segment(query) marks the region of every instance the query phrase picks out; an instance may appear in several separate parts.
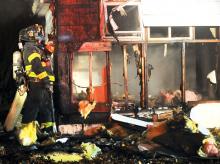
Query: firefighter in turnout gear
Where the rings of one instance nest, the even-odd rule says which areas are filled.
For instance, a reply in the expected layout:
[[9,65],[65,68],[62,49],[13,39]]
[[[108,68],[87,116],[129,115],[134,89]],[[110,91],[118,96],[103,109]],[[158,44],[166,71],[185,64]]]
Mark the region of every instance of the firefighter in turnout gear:
[[45,51],[45,47],[43,43],[44,39],[44,31],[41,25],[36,24],[23,29],[19,33],[19,39],[23,46],[22,52],[24,65],[27,79],[28,89],[27,94],[27,98],[24,105],[24,109],[22,111],[22,124],[20,128],[18,134],[19,142],[24,146],[29,146],[36,143],[38,138],[37,133],[37,129],[39,126],[42,131],[52,132],[52,128],[55,123],[53,117],[53,106],[51,102],[51,95],[53,84],[55,80],[54,76],[51,69],[50,72],[48,66],[44,61]]

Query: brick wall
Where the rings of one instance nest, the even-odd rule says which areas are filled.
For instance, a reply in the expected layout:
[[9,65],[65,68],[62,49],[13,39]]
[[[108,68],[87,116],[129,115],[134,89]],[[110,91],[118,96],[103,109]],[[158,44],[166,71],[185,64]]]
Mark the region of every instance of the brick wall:
[[82,43],[86,41],[93,41],[98,40],[100,39],[99,22],[99,0],[58,0],[57,11],[57,26],[59,42],[61,45],[61,51],[66,49],[62,49],[62,45],[63,46],[65,47],[67,42],[71,42],[72,46],[68,45],[74,50],[77,50]]
[[57,86],[58,96],[57,100],[58,100],[59,107],[62,113],[67,114],[72,113],[76,110],[77,106],[73,101],[75,95],[71,95],[71,70],[72,66],[71,59],[71,54],[72,54],[79,49],[83,42],[87,42],[96,41],[100,40],[100,26],[99,6],[100,0],[58,0],[56,6],[56,24],[58,41],[57,52],[56,57],[57,57],[56,61],[57,71]]

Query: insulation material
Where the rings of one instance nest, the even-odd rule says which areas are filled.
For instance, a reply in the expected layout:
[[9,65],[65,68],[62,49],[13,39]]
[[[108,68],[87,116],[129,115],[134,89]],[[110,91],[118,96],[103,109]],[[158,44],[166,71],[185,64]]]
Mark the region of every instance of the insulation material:
[[101,153],[101,149],[94,144],[90,143],[83,143],[81,144],[81,148],[83,152],[84,153],[80,153],[82,154],[75,153],[57,152],[49,153],[45,155],[37,155],[37,158],[43,157],[46,160],[52,161],[57,163],[64,162],[78,162],[85,158],[89,160],[90,160],[94,159],[97,155]]
[[78,162],[83,159],[81,156],[81,155],[74,153],[68,154],[70,153],[60,152],[56,152],[48,154],[47,155],[43,157],[46,159],[51,160],[58,163],[59,162]]
[[212,71],[207,75],[207,79],[209,79],[211,83],[216,84],[217,83],[216,78],[216,71],[214,70]]
[[101,149],[94,144],[93,144],[89,142],[90,143],[83,143],[82,142],[81,147],[83,151],[83,155],[84,155],[86,159],[90,160],[94,159],[97,155],[101,153]]
[[190,118],[197,123],[199,124],[197,125],[207,128],[211,128],[220,127],[220,121],[219,117],[220,113],[220,103],[206,103],[202,104],[199,104],[191,109]]

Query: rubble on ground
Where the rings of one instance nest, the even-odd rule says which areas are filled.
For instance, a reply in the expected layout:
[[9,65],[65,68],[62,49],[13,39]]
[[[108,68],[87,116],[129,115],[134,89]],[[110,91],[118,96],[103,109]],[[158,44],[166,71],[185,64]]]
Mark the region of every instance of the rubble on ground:
[[[181,90],[161,90],[159,94],[156,96],[150,96],[149,99],[148,106],[152,108],[156,106],[156,107],[163,106],[176,106],[181,105],[182,99],[182,95]],[[189,90],[185,90],[185,102],[198,101],[202,99],[202,98],[201,94],[194,92],[196,91]]]
[[[139,111],[136,116],[132,115],[125,117],[130,117],[146,122],[151,122],[153,125],[146,127],[141,127],[123,122],[112,120],[108,122],[100,124],[81,124],[59,125],[59,133],[54,136],[50,139],[29,147],[24,147],[20,146],[13,134],[6,133],[1,130],[0,137],[0,163],[52,163],[50,162],[58,163],[124,163],[202,163],[211,163],[220,162],[219,154],[220,146],[219,142],[220,140],[220,129],[216,128],[208,129],[211,135],[203,134],[198,128],[197,124],[190,119],[187,114],[183,112],[182,107],[161,107],[157,108],[151,109],[147,111]],[[157,120],[153,122],[153,115],[157,114]]]

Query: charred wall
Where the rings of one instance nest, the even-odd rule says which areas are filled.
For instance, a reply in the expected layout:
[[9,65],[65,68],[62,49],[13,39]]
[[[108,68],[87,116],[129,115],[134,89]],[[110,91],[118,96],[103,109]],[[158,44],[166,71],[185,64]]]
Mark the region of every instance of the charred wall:
[[[167,48],[165,51],[165,44],[155,43],[157,44],[148,44],[147,51],[146,50],[148,64],[152,64],[153,68],[150,79],[148,83],[148,87],[149,95],[154,96],[158,96],[162,90],[171,91],[180,90],[181,86],[181,55],[182,43],[171,43],[167,44]],[[214,93],[209,93],[211,92],[207,76],[212,70],[216,69],[216,57],[218,52],[216,50],[216,43],[186,43],[186,90],[190,90],[200,94],[205,98],[212,99],[216,98]],[[112,69],[111,70],[111,86],[113,99],[122,99],[124,92],[123,65],[123,56],[120,47],[114,45],[110,53]],[[128,51],[129,55],[128,70],[128,88],[129,96],[136,101],[140,100],[139,93],[140,92],[139,79],[137,76],[137,68],[136,68],[134,55],[132,51]],[[207,36],[210,31],[202,30],[202,34],[206,33]]]

